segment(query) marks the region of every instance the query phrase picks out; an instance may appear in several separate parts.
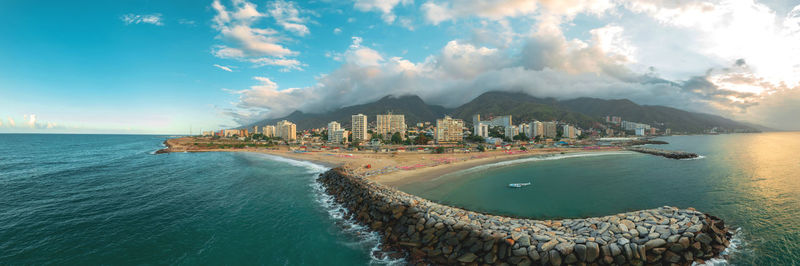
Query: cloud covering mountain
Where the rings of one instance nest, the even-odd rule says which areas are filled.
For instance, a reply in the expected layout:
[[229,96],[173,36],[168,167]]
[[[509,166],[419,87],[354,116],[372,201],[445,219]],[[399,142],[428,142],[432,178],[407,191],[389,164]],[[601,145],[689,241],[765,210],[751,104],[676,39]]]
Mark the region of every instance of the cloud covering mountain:
[[[452,107],[465,103],[487,91],[522,91],[534,96],[567,99],[580,97],[627,98],[643,104],[665,105],[679,108],[718,114],[780,128],[800,128],[800,121],[785,120],[784,112],[795,110],[798,105],[800,66],[800,5],[783,17],[765,5],[751,1],[702,2],[698,1],[478,1],[455,0],[451,1],[425,1],[417,6],[399,1],[375,1],[370,5],[358,0],[355,8],[369,12],[380,12],[392,24],[395,10],[406,9],[428,27],[452,27],[471,32],[470,37],[450,40],[442,47],[421,60],[411,60],[398,55],[385,53],[365,43],[373,42],[354,35],[351,45],[344,51],[331,53],[330,58],[341,63],[337,68],[316,77],[313,85],[305,87],[283,88],[268,77],[257,77],[257,85],[235,92],[240,97],[236,107],[226,112],[242,125],[259,119],[281,117],[297,110],[314,113],[323,112],[346,106],[371,102],[388,95],[418,95],[429,103]],[[610,22],[598,27],[584,28],[578,23],[590,19]],[[675,69],[674,60],[689,67]]]

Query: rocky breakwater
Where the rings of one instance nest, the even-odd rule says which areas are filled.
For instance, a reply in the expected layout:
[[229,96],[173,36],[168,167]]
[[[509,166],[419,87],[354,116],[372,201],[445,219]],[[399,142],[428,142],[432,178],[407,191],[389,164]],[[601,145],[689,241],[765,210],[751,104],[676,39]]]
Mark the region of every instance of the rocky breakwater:
[[695,210],[669,207],[623,213],[609,216],[579,219],[549,220],[521,219],[483,214],[442,205],[387,187],[374,181],[346,175],[341,169],[334,169],[322,174],[318,180],[335,199],[349,211],[346,215],[382,234],[386,246],[398,247],[407,252],[411,264],[441,264],[588,265],[688,265],[718,256],[727,247],[731,235],[722,220]]
[[627,150],[648,154],[660,156],[673,159],[687,159],[696,158],[699,156],[695,153],[680,151],[671,151],[658,149],[639,147],[628,147]]

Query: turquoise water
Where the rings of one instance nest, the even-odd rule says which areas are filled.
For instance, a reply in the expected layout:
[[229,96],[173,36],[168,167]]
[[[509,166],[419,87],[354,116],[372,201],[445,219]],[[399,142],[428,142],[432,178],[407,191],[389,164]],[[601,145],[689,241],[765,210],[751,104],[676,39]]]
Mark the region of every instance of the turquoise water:
[[77,265],[115,264],[292,265],[322,265],[334,262],[346,265],[361,265],[377,262],[369,256],[377,241],[376,234],[364,234],[339,218],[337,210],[325,202],[314,182],[316,174],[324,170],[321,166],[254,154],[232,153],[184,153],[153,155],[165,136],[73,135],[24,135],[0,134],[0,265],[38,264]]
[[[426,183],[408,185],[399,189],[439,202],[491,213],[539,218],[578,217],[613,214],[626,211],[664,206],[691,207],[722,218],[734,228],[740,228],[729,262],[740,265],[790,265],[800,263],[800,144],[800,132],[706,136],[677,136],[661,138],[670,145],[651,145],[658,148],[696,152],[704,157],[693,160],[675,160],[635,153],[628,153],[529,161],[503,166],[477,168],[447,175]],[[531,186],[520,189],[507,189],[507,183],[532,182]]]

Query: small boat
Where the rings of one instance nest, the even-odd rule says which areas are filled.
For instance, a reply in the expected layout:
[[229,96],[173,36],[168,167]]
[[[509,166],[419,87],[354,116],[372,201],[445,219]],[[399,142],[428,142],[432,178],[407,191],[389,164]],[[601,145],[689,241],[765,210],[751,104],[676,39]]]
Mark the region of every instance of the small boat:
[[529,182],[525,183],[512,183],[508,184],[508,187],[513,188],[520,188],[531,185],[531,183]]

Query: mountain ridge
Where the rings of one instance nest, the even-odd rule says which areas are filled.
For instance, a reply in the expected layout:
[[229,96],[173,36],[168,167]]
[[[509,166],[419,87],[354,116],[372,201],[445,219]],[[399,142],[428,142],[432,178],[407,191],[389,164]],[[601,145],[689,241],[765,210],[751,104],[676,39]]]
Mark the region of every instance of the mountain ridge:
[[483,117],[497,115],[512,115],[514,122],[538,120],[543,121],[559,120],[588,128],[603,122],[606,115],[619,116],[628,121],[650,124],[659,128],[670,128],[673,132],[702,133],[716,127],[724,131],[757,132],[767,127],[736,121],[716,115],[687,111],[675,108],[657,105],[640,105],[628,99],[605,99],[582,97],[566,100],[559,100],[552,98],[540,98],[521,92],[490,91],[482,94],[470,101],[455,108],[447,108],[442,106],[427,104],[417,95],[386,96],[374,102],[344,107],[325,113],[306,113],[296,111],[282,118],[262,120],[248,125],[243,128],[273,124],[281,120],[289,120],[297,125],[298,130],[325,127],[329,121],[336,121],[349,128],[351,115],[361,113],[369,116],[368,121],[374,121],[376,115],[391,112],[405,115],[406,123],[410,125],[420,122],[433,122],[447,114],[471,124],[473,114],[479,114]]

